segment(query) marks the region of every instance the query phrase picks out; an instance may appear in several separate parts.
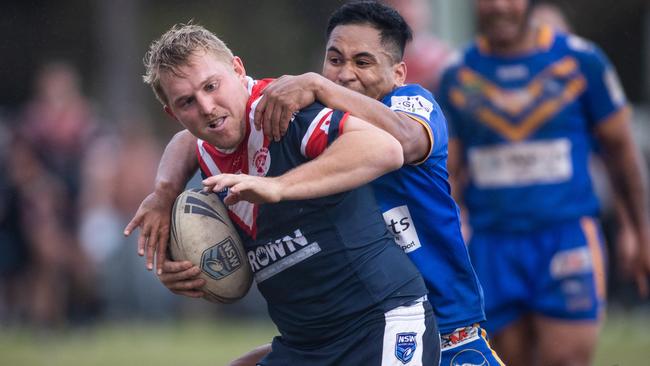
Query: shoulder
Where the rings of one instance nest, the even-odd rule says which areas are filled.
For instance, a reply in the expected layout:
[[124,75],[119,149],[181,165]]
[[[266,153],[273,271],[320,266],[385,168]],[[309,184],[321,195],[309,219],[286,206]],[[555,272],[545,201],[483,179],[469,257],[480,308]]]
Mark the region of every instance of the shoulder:
[[603,66],[609,63],[604,53],[598,45],[591,41],[579,36],[572,34],[561,34],[561,33],[556,36],[557,47],[561,48],[567,53],[577,59],[583,67]]
[[433,96],[428,90],[417,84],[409,84],[395,89],[383,99],[384,104],[388,106],[392,110],[406,113],[430,120],[432,114],[439,108]]

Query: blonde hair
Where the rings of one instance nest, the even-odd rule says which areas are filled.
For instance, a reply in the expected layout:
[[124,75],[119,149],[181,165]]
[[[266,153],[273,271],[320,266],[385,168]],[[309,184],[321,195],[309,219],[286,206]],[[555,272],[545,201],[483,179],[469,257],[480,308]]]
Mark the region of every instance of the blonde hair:
[[159,101],[164,105],[168,102],[160,83],[160,75],[162,71],[169,71],[179,76],[178,68],[187,64],[189,57],[200,51],[211,53],[220,60],[227,62],[231,62],[234,56],[226,44],[210,31],[199,25],[190,22],[186,24],[180,23],[175,25],[156,40],[152,42],[143,60],[146,71],[143,77],[144,82],[150,85]]

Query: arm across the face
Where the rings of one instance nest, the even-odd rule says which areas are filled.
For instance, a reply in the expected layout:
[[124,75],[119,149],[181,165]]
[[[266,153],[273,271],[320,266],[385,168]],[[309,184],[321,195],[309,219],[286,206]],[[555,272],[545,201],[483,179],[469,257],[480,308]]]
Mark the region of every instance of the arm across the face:
[[271,83],[264,91],[264,95],[255,112],[255,122],[257,128],[262,128],[267,136],[277,141],[286,132],[293,113],[317,100],[330,108],[346,111],[389,133],[399,141],[402,147],[405,164],[423,161],[428,155],[433,144],[431,134],[427,131],[427,127],[407,114],[390,108],[379,101],[352,90],[336,84],[322,76],[314,73],[308,73],[296,76],[284,76]]
[[229,188],[229,192],[224,202],[231,205],[242,200],[258,203],[270,203],[285,200],[298,200],[318,198],[354,189],[400,167],[403,163],[403,154],[400,143],[388,133],[362,120],[340,112],[322,108],[320,113],[310,121],[304,121],[299,114],[295,123],[302,124],[307,133],[302,138],[301,152],[311,161],[298,166],[278,177],[263,177],[223,174],[207,178],[203,183],[208,189],[217,192]]

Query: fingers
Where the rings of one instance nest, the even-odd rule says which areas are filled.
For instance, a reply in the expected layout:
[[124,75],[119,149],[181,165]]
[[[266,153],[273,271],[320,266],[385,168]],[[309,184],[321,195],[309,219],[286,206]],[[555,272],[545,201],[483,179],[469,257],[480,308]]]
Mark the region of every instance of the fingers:
[[273,140],[272,126],[273,116],[275,109],[278,108],[275,103],[267,103],[265,113],[264,111],[262,125],[264,135],[269,139]]
[[165,260],[162,267],[163,269],[163,274],[168,273],[175,273],[184,271],[189,269],[193,267],[194,265],[189,261],[177,261]]
[[158,234],[158,230],[152,230],[146,243],[146,252],[145,261],[147,270],[153,270],[153,260],[159,235]]
[[188,261],[179,262],[165,261],[163,265],[164,272],[158,276],[161,282],[171,291],[177,294],[192,297],[201,297],[204,293],[199,289],[207,283],[204,279],[198,277],[202,270]]
[[131,234],[133,230],[141,225],[142,221],[142,217],[143,215],[138,211],[136,214],[127,225],[124,230],[123,233],[125,236],[129,236]]
[[145,247],[147,244],[150,230],[149,227],[147,227],[141,229],[140,234],[138,237],[138,241],[137,250],[139,256],[144,256],[145,252]]
[[268,99],[264,94],[258,103],[256,109],[255,107],[254,119],[254,123],[255,129],[259,131],[262,127],[263,118],[265,110],[267,105]]
[[169,240],[169,230],[163,230],[160,234],[160,238],[157,246],[156,261],[157,273],[158,275],[162,274],[163,264],[167,258],[166,257],[167,251],[167,247]]
[[285,135],[292,117],[293,117],[293,111],[289,108],[283,108],[278,125],[279,132],[280,136],[284,136]]
[[282,122],[282,115],[287,113],[283,111],[288,108],[279,105],[274,108],[270,123],[271,128],[271,132],[273,136],[274,141],[279,141],[281,137],[280,130],[280,126]]
[[202,182],[205,187],[204,188],[208,191],[219,192],[225,189],[230,188],[236,184],[246,179],[247,175],[243,174],[218,174],[220,175],[213,176],[206,179]]

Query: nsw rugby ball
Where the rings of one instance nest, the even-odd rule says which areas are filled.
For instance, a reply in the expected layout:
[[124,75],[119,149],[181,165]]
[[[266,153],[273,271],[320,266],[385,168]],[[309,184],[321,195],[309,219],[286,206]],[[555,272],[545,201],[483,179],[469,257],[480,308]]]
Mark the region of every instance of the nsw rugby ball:
[[241,239],[228,216],[227,210],[217,195],[211,192],[204,192],[200,189],[190,189],[180,194],[174,204],[171,221],[170,246],[171,258],[176,261],[182,261],[187,260],[198,266],[201,270],[200,277],[206,280],[206,284],[200,289],[205,293],[204,299],[220,303],[231,303],[243,297],[248,291],[252,282],[252,274]]

